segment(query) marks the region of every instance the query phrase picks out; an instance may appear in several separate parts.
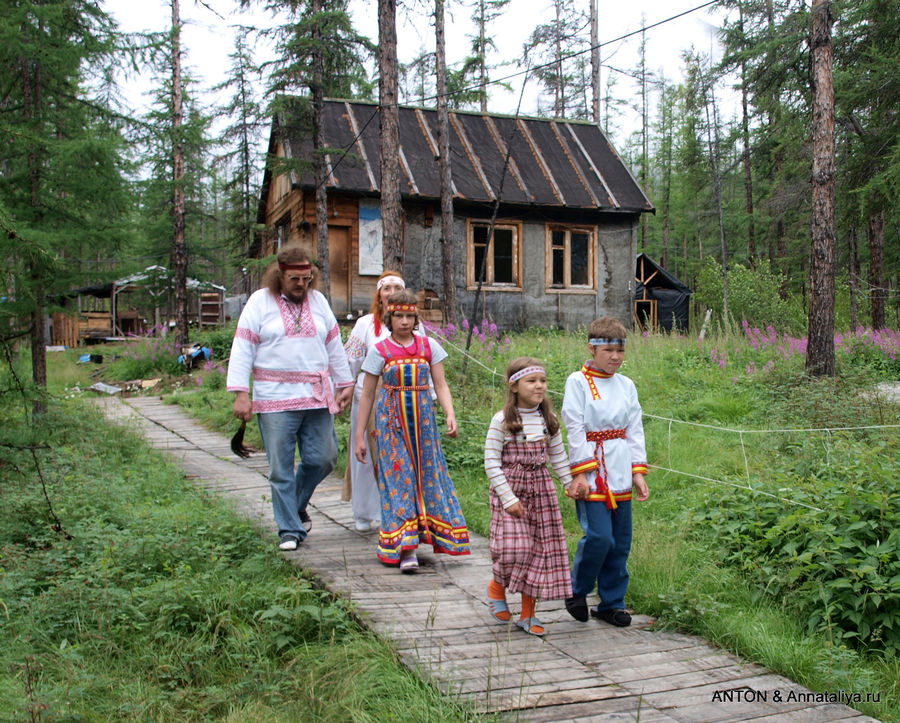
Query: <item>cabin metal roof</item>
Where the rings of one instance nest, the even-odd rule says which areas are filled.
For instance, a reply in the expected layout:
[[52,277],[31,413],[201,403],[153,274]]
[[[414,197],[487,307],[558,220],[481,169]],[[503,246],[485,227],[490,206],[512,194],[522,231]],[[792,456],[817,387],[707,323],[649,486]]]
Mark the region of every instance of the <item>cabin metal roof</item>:
[[[475,202],[493,202],[499,195],[503,204],[636,213],[654,211],[653,206],[598,125],[581,121],[503,116],[471,112],[450,111],[453,198]],[[380,188],[378,104],[356,101],[326,100],[324,114],[325,145],[331,149],[327,156],[328,188],[363,195],[378,195]],[[440,199],[437,138],[437,111],[402,105],[399,109],[401,195],[408,198]],[[288,158],[312,158],[312,142],[310,129],[286,123],[283,117],[273,121],[273,139],[281,138]],[[314,185],[312,173],[292,174],[293,185],[311,189]],[[508,149],[510,159],[504,178],[504,163]]]

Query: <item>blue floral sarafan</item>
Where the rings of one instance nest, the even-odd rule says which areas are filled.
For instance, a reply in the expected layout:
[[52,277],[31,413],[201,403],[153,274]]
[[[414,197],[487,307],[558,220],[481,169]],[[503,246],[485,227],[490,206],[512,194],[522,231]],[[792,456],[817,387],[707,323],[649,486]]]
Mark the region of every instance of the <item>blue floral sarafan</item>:
[[374,347],[385,361],[382,383],[375,406],[375,433],[377,449],[377,480],[382,504],[382,520],[377,557],[386,564],[399,564],[402,550],[416,549],[420,543],[432,544],[434,552],[455,555],[469,555],[469,535],[442,449],[430,387],[431,348],[427,337],[416,337],[410,347],[402,347],[388,338]]

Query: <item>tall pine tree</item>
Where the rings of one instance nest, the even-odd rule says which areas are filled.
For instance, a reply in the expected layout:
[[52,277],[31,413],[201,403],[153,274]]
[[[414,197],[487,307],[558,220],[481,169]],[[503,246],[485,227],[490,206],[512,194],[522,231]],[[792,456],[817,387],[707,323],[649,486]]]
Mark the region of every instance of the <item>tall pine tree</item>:
[[[102,92],[91,88],[90,81],[109,82],[107,71],[114,60],[114,25],[96,3],[78,0],[4,1],[0,3],[0,157],[0,212],[9,219],[5,234],[6,252],[3,256],[4,295],[15,300],[21,313],[27,313],[26,329],[31,342],[33,382],[39,387],[46,387],[45,321],[48,299],[77,281],[69,272],[68,260],[77,260],[76,268],[98,249],[104,257],[113,255],[129,204],[123,177],[121,124],[109,110]],[[44,409],[40,399],[34,408],[37,413]]]

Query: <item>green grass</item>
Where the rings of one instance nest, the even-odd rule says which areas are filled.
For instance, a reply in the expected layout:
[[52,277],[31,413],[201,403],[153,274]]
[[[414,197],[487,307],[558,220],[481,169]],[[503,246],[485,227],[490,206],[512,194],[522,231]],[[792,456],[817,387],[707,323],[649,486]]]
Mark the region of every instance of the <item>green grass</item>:
[[[640,612],[657,616],[658,626],[697,634],[724,648],[818,691],[850,691],[881,693],[880,703],[863,706],[864,712],[886,721],[900,720],[900,662],[894,654],[853,649],[837,630],[809,630],[805,618],[797,616],[795,600],[773,597],[741,572],[724,564],[722,540],[717,530],[694,520],[701,511],[744,495],[744,485],[786,500],[787,513],[791,512],[792,484],[835,486],[834,465],[849,469],[853,460],[892,459],[898,449],[898,430],[824,434],[799,432],[757,434],[745,430],[899,424],[900,409],[868,404],[865,395],[879,378],[851,368],[838,382],[805,380],[802,356],[780,359],[766,374],[746,373],[751,360],[760,370],[769,359],[757,356],[739,336],[725,333],[699,346],[695,340],[662,336],[631,338],[623,372],[635,380],[643,405],[650,464],[691,474],[651,471],[651,500],[635,504],[635,540],[630,562],[629,604]],[[447,366],[462,431],[460,440],[445,440],[445,449],[470,527],[486,536],[490,518],[484,474],[480,467],[483,438],[491,414],[502,407],[505,395],[502,385],[480,366],[469,364],[465,379],[460,378],[461,356],[452,350]],[[537,355],[547,361],[549,386],[558,411],[566,377],[588,356],[582,336],[535,330],[515,337],[502,358],[480,360],[502,374],[508,359],[521,354]],[[563,516],[571,550],[581,534],[571,502],[561,498]],[[747,513],[752,517],[755,497],[749,497]],[[683,420],[698,426],[669,422],[665,419]],[[900,480],[883,482],[897,489]],[[718,360],[725,354],[724,370]]]
[[[802,589],[772,595],[782,571],[776,563],[754,558],[754,541],[733,538],[753,530],[754,520],[779,508],[783,524],[798,516],[795,500],[817,500],[856,486],[900,493],[893,470],[900,440],[896,429],[823,433],[788,431],[757,433],[751,430],[804,430],[810,428],[899,424],[900,412],[895,406],[871,403],[866,395],[882,377],[878,363],[849,356],[838,357],[839,380],[810,381],[803,376],[803,357],[751,349],[742,336],[726,329],[700,345],[693,339],[660,336],[630,339],[623,372],[635,380],[644,409],[649,460],[656,468],[650,475],[651,500],[635,505],[635,541],[630,563],[629,604],[640,612],[657,616],[659,627],[692,632],[817,691],[848,691],[881,693],[880,703],[861,706],[864,712],[886,721],[900,721],[900,663],[894,653],[856,644],[833,622],[810,626],[801,604]],[[487,533],[490,514],[483,468],[483,442],[489,417],[502,407],[507,392],[501,378],[509,358],[523,354],[539,356],[547,363],[551,396],[559,409],[565,379],[587,357],[585,335],[534,329],[491,351],[476,342],[472,349],[480,364],[463,361],[462,353],[449,344],[446,367],[462,432],[458,439],[444,441],[446,455],[470,527],[481,535]],[[210,426],[229,434],[237,426],[230,413],[232,399],[214,372],[196,372],[166,398],[184,406]],[[573,505],[563,497],[561,506],[571,548],[580,536]],[[828,521],[840,536],[851,526],[850,512],[830,503]],[[344,459],[347,430],[346,415],[336,421]],[[247,440],[259,444],[258,435],[251,427]],[[763,574],[775,575],[767,585]]]
[[[170,463],[138,438],[106,423],[92,405],[67,400],[51,404],[46,418],[29,426],[13,395],[6,395],[0,413],[6,434],[0,452],[4,503],[0,520],[0,719],[13,721],[180,720],[273,721],[464,721],[478,718],[404,669],[393,649],[360,626],[350,605],[319,588],[287,562],[253,523],[238,516],[227,505],[202,493]],[[38,442],[38,466],[64,532],[53,530],[30,451],[23,446]]]

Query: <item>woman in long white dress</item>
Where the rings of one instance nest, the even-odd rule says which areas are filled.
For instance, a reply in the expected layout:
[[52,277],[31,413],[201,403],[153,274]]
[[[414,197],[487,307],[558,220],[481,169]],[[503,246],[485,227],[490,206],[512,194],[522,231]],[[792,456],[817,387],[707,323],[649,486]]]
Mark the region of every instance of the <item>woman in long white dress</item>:
[[[358,407],[365,375],[360,369],[369,350],[390,335],[390,331],[380,322],[389,296],[405,288],[405,281],[397,271],[384,271],[378,280],[369,313],[359,318],[345,344],[345,348],[352,373],[357,377],[350,417],[350,439],[347,465],[350,481],[352,510],[356,529],[361,532],[378,530],[381,522],[381,502],[372,460],[377,459],[374,450],[370,449],[365,462],[360,462],[352,451],[357,425],[366,421],[358,419]],[[414,333],[424,336],[425,332],[417,328]],[[372,441],[371,435],[365,435],[371,448]]]

